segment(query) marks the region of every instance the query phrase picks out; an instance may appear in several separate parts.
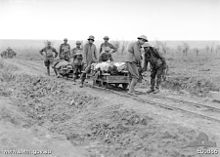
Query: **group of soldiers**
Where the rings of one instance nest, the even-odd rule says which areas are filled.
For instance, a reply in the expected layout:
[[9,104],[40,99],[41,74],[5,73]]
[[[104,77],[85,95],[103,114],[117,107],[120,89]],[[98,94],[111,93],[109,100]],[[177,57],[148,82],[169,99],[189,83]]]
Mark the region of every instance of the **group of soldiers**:
[[1,57],[4,58],[11,58],[16,57],[16,53],[12,48],[8,47],[6,50],[1,53]]
[[[146,92],[149,93],[158,93],[162,79],[163,74],[164,75],[166,67],[167,67],[165,59],[159,52],[157,49],[150,45],[146,36],[142,35],[138,37],[138,41],[134,42],[129,45],[128,50],[126,61],[128,70],[131,78],[131,82],[130,82],[128,94],[133,95],[135,95],[135,91],[134,89],[137,83],[141,81],[142,79],[142,72],[147,71],[148,65],[149,62],[150,64],[151,74],[150,89]],[[141,48],[143,48],[144,52],[142,54]]]
[[[101,44],[99,52],[100,54],[98,58],[98,51],[95,44],[94,45],[95,37],[91,35],[88,39],[88,43],[87,43],[82,47],[81,43],[80,41],[76,41],[76,46],[71,51],[71,47],[68,43],[68,39],[65,38],[63,43],[60,45],[59,52],[53,47],[51,46],[51,42],[49,41],[47,42],[47,46],[40,50],[40,54],[45,56],[44,61],[45,66],[47,67],[47,72],[49,76],[50,74],[50,66],[53,65],[54,61],[55,58],[59,57],[60,60],[65,60],[72,63],[74,71],[74,77],[73,75],[74,80],[78,78],[79,74],[81,74],[80,78],[81,80],[81,87],[83,86],[86,76],[89,72],[90,72],[92,63],[100,62],[109,60],[113,62],[112,55],[115,51],[116,53],[117,49],[113,44],[109,43],[109,37],[107,36],[104,37],[104,42]],[[58,75],[56,71],[55,69],[55,73]]]
[[[65,60],[72,63],[74,71],[74,80],[78,78],[81,80],[80,87],[83,87],[86,76],[91,70],[91,66],[93,63],[109,61],[113,61],[112,54],[117,52],[117,48],[109,42],[109,37],[107,36],[104,37],[104,42],[100,45],[99,54],[96,46],[94,43],[95,37],[91,35],[87,40],[89,41],[82,47],[81,42],[76,40],[76,47],[72,49],[68,43],[68,39],[65,38],[63,43],[60,45],[59,54],[55,48],[51,46],[51,42],[49,41],[47,42],[47,46],[40,51],[40,54],[45,56],[44,63],[47,68],[48,75],[50,75],[50,66],[53,65],[54,58],[59,57],[60,60]],[[151,75],[151,84],[150,88],[146,93],[158,93],[159,91],[163,73],[166,68],[166,63],[165,59],[158,51],[158,50],[150,45],[146,36],[142,35],[137,38],[137,41],[130,44],[127,51],[126,63],[130,78],[130,82],[128,94],[131,95],[135,95],[135,87],[138,82],[142,80],[142,72],[146,71],[148,67],[148,63],[150,63]],[[79,78],[78,74],[81,74]]]

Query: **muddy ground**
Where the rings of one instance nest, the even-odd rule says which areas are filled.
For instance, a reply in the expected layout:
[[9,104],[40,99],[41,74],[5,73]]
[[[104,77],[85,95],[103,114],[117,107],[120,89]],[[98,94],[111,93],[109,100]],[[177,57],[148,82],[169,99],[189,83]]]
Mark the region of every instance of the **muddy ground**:
[[[123,98],[119,96],[87,87],[81,89],[70,81],[59,79],[53,76],[49,77],[45,75],[42,63],[37,61],[30,61],[18,59],[0,60],[0,95],[1,99],[0,104],[0,149],[2,149],[0,156],[9,156],[11,154],[5,154],[4,150],[35,150],[36,156],[65,157],[164,157],[189,157],[212,156],[218,156],[220,152],[214,155],[198,154],[198,150],[204,147],[189,146],[195,141],[199,134],[204,133],[208,136],[210,141],[217,144],[218,147],[220,143],[219,123],[212,122],[182,114],[141,103],[128,98]],[[163,84],[164,91],[171,90],[170,95],[176,93],[185,93],[180,89],[189,89],[190,99],[195,96],[206,99],[209,95],[211,91],[218,91],[218,86],[208,82],[207,78],[202,84],[196,85],[197,80],[194,81],[192,77],[188,79],[181,78],[182,80],[174,83],[178,77],[170,77],[167,82]],[[148,85],[148,80],[138,86],[141,90]],[[41,154],[36,150],[49,150],[49,154]],[[11,156],[25,156],[23,153]],[[184,80],[187,87],[183,85]],[[196,86],[194,91],[192,85]],[[189,80],[193,83],[188,84]]]

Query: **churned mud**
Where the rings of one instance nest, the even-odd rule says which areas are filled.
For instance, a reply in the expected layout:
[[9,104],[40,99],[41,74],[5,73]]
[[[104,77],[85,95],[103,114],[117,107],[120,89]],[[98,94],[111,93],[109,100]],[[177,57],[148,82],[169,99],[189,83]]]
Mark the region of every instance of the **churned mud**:
[[[68,83],[52,77],[47,77],[43,75],[32,75],[29,73],[15,73],[18,67],[9,65],[5,63],[1,62],[0,67],[0,123],[1,127],[0,132],[0,145],[8,149],[27,149],[52,150],[52,153],[46,156],[66,157],[70,156],[107,157],[197,157],[201,156],[197,152],[197,148],[187,146],[199,136],[200,131],[188,127],[170,123],[161,123],[159,119],[152,117],[146,113],[140,113],[133,109],[127,109],[123,107],[123,103],[119,101],[108,101],[100,95],[95,96],[86,92],[76,90]],[[210,137],[210,140],[214,141],[214,137]],[[8,156],[1,153],[0,156]]]

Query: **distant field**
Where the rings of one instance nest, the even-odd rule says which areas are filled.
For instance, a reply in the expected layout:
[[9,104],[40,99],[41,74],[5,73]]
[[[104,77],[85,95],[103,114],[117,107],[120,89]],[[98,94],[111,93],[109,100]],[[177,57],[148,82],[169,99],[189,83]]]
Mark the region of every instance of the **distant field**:
[[[189,48],[188,52],[188,56],[196,54],[195,53],[195,49],[199,49],[199,54],[205,54],[206,56],[207,51],[212,51],[216,53],[220,53],[220,41],[151,41],[153,42],[149,42],[156,47],[159,47],[162,52],[166,51],[166,52],[165,56],[170,57],[178,57],[182,56],[182,52],[184,48],[184,44],[186,44]],[[10,47],[16,51],[19,57],[25,58],[33,60],[34,59],[38,60],[39,58],[39,50],[45,46],[46,40],[0,40],[0,53],[8,47]],[[118,47],[118,52],[113,56],[115,57],[117,61],[123,60],[124,57],[126,52],[127,47],[131,41],[109,41],[111,42]],[[58,49],[60,44],[64,41],[61,40],[51,40],[53,45],[56,49]],[[104,41],[95,41],[95,43],[98,49],[99,49],[100,44]],[[71,40],[69,42],[72,48],[75,46],[75,41]],[[83,44],[87,42],[82,40]]]
[[[28,49],[29,48],[40,48],[44,46],[46,41],[47,40],[0,40],[0,50],[7,48],[9,46],[16,49],[24,48]],[[183,43],[187,43],[192,48],[204,48],[207,46],[215,46],[220,45],[220,41],[162,41],[160,42],[166,43],[168,47],[175,48]],[[64,41],[60,40],[52,40],[54,47],[58,48],[58,46]],[[75,41],[71,40],[68,42],[72,45],[70,46],[75,46]],[[96,44],[98,48],[102,41],[95,41],[95,45]],[[132,41],[117,41],[118,42],[120,43],[127,42],[127,43]],[[155,45],[155,41],[151,41],[152,45]],[[86,43],[86,41],[83,41],[83,43]],[[114,44],[116,41],[112,41]]]

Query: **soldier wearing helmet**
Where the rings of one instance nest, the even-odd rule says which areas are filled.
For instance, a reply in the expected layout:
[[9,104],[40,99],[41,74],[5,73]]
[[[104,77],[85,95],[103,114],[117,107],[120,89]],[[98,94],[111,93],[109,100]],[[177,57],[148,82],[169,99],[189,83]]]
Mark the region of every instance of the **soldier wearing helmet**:
[[90,37],[89,35],[88,42],[89,43],[86,43],[83,49],[84,56],[83,57],[85,64],[85,69],[80,78],[81,78],[81,83],[80,87],[84,87],[83,86],[86,76],[86,74],[90,73],[91,68],[91,64],[97,62],[97,49],[94,43],[95,39],[95,37],[91,35]]
[[55,57],[56,58],[58,55],[58,51],[57,53],[56,49],[51,46],[51,42],[49,41],[47,41],[47,46],[41,50],[40,49],[40,53],[43,57],[44,55],[44,63],[47,69],[48,76],[49,74],[50,76],[50,67],[53,63]]
[[60,46],[59,53],[59,58],[61,59],[65,59],[63,60],[69,61],[70,59],[70,45],[68,44],[68,40],[66,37],[64,40],[64,44],[63,42]]
[[110,52],[110,48],[105,48],[105,51],[101,53],[100,57],[99,58],[99,62],[113,61],[112,54]]
[[73,63],[73,70],[74,68],[73,77],[74,81],[79,78],[79,75],[81,75],[84,65],[83,60],[83,49],[81,47],[81,43],[80,41],[76,41],[76,46],[77,47],[73,48],[71,56],[72,56],[73,60],[72,65]]
[[142,35],[137,38],[139,40],[135,42],[134,42],[129,45],[128,50],[126,61],[127,66],[130,78],[130,82],[128,94],[131,95],[135,95],[135,91],[134,89],[139,80],[141,80],[141,76],[140,72],[141,66],[142,56],[141,51],[141,47],[144,43],[148,41],[146,36],[144,35]]
[[79,53],[83,54],[83,50],[81,46],[81,42],[80,41],[76,41],[76,47],[72,49],[71,56],[73,58],[75,54]]
[[104,44],[103,42],[100,46],[100,50],[99,53],[105,52],[105,49],[110,49],[110,53],[113,53],[117,51],[117,48],[110,43],[109,44],[109,39],[111,39],[107,36],[104,36],[103,40],[104,38]]
[[146,70],[147,70],[147,66],[149,62],[150,63],[151,69],[151,80],[150,82],[151,86],[147,93],[158,93],[159,91],[160,85],[162,80],[162,76],[165,74],[165,70],[167,67],[165,59],[157,50],[157,49],[153,47],[148,43],[144,43],[142,47],[144,48],[144,62],[143,69]]

